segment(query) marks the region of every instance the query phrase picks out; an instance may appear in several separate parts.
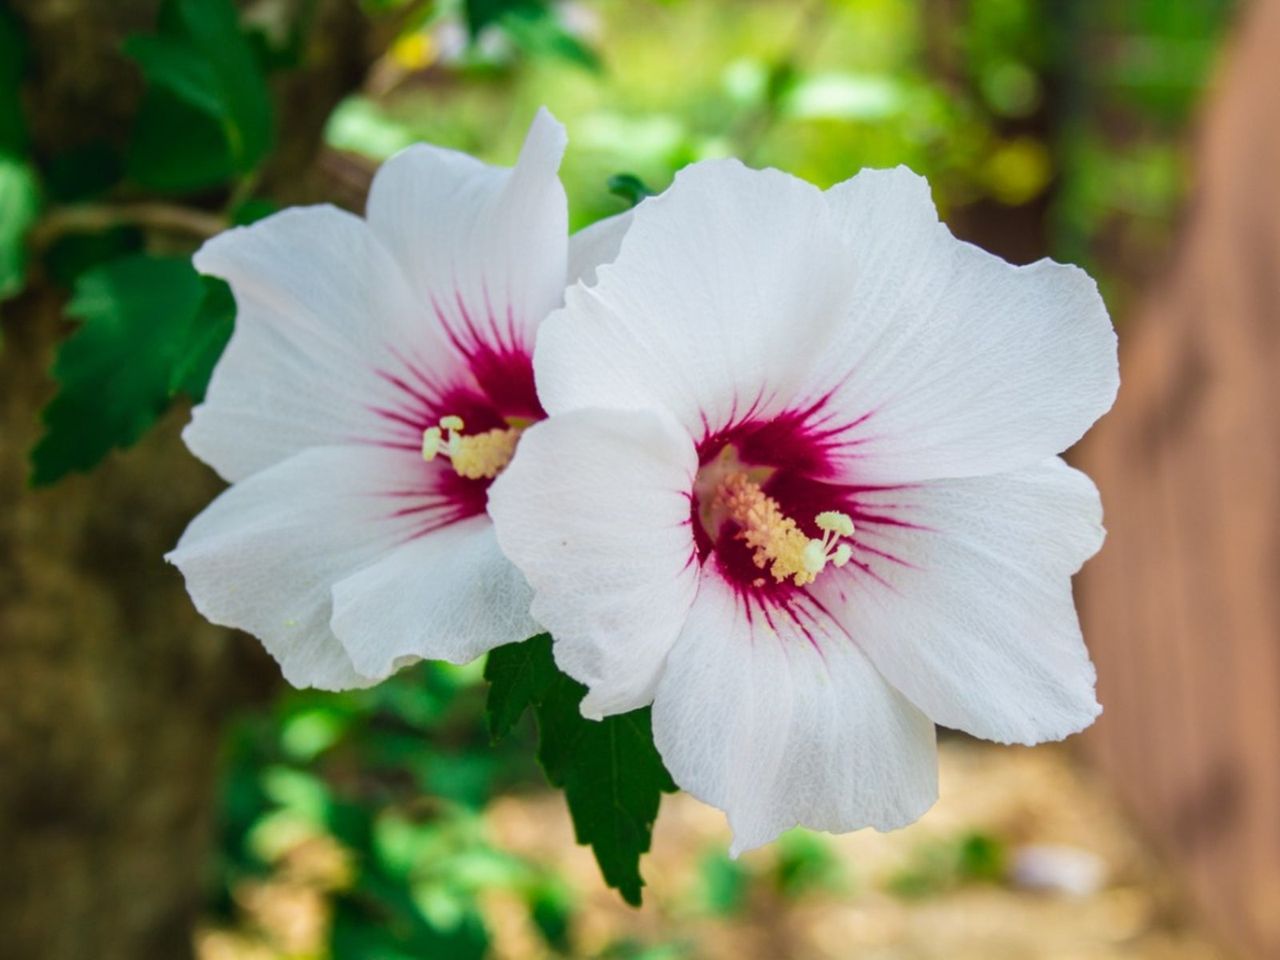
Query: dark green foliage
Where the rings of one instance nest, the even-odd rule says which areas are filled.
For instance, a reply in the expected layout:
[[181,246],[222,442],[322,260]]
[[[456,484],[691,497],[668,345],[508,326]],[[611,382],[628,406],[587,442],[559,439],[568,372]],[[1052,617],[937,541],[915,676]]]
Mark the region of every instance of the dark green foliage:
[[702,907],[712,914],[718,916],[730,916],[741,913],[745,906],[750,886],[751,876],[741,861],[732,859],[722,850],[718,849],[705,854],[699,865],[699,899]]
[[779,892],[790,898],[796,898],[814,891],[840,889],[845,881],[841,864],[824,835],[801,829],[794,829],[780,836],[776,842],[777,859],[774,868],[774,883]]
[[608,178],[607,185],[609,192],[625,200],[632,208],[648,197],[656,193],[639,177],[634,174],[626,173],[619,173]]
[[148,85],[129,150],[127,165],[130,177],[147,188],[163,192],[181,192],[218,185],[255,169],[272,149],[274,138],[273,108],[265,78],[249,40],[239,28],[235,9],[229,0],[168,0],[161,13],[158,33],[130,37],[124,49],[137,62]]
[[526,707],[534,708],[539,730],[539,758],[550,782],[564,790],[579,842],[591,846],[607,884],[617,889],[630,905],[641,903],[640,855],[648,851],[662,793],[676,789],[653,743],[649,708],[594,721],[583,718],[578,707],[587,689],[558,670],[551,655],[551,638],[544,634],[525,642],[499,648],[490,654],[485,676],[490,682],[489,712],[491,732],[498,738],[508,731]]
[[488,937],[480,907],[483,893],[504,889],[519,898],[549,946],[566,954],[573,905],[567,888],[548,870],[494,848],[476,811],[493,793],[493,783],[469,784],[465,801],[428,788],[427,781],[442,770],[446,781],[468,760],[486,758],[509,768],[516,757],[484,748],[481,723],[482,699],[471,675],[442,664],[424,663],[402,672],[374,688],[339,694],[291,691],[280,698],[271,716],[248,717],[232,732],[223,782],[218,903],[224,922],[236,921],[236,892],[243,883],[277,875],[293,850],[321,839],[337,842],[349,866],[327,882],[326,895],[334,910],[327,955],[336,958],[474,960],[487,955]]
[[0,301],[16,295],[24,286],[26,271],[26,236],[38,213],[40,204],[39,184],[35,172],[26,159],[27,136],[19,90],[26,62],[23,38],[13,17],[6,9],[0,7]]
[[559,20],[553,6],[544,0],[465,0],[465,18],[470,36],[473,41],[490,25],[499,26],[523,52],[532,56],[562,59],[593,71],[601,69],[599,56],[564,27]]
[[93,269],[79,276],[67,313],[81,322],[78,329],[60,348],[53,370],[60,390],[44,411],[45,434],[33,452],[33,483],[46,485],[71,471],[91,469],[112,447],[126,447],[137,441],[180,391],[201,397],[209,372],[230,333],[234,304],[224,283],[200,277],[187,258],[135,255]]
[[999,838],[978,831],[961,835],[949,841],[940,841],[924,844],[914,852],[910,863],[889,880],[889,890],[906,898],[917,898],[937,895],[965,884],[974,883],[995,883],[1004,880],[1006,865],[1006,848]]
[[0,6],[0,153],[22,154],[27,148],[27,136],[20,96],[20,87],[26,63],[25,41],[17,21],[5,7]]

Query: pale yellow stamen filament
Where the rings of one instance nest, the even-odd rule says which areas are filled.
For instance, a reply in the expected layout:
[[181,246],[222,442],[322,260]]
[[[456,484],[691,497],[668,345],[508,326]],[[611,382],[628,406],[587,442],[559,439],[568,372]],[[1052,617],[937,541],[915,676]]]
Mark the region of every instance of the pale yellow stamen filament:
[[496,428],[470,436],[463,436],[464,424],[460,417],[451,415],[441,418],[438,426],[428,428],[423,432],[422,453],[424,460],[431,461],[437,456],[445,456],[459,475],[469,479],[494,478],[503,470],[513,457],[523,426]]
[[852,557],[852,546],[840,541],[853,535],[854,526],[849,515],[836,511],[826,511],[817,515],[814,522],[823,533],[821,540],[807,537],[794,520],[783,513],[779,504],[743,472],[731,472],[717,486],[713,508],[736,522],[741,529],[736,536],[754,550],[753,561],[761,570],[767,569],[778,583],[790,579],[797,586],[804,586],[813,582],[829,563],[842,568]]

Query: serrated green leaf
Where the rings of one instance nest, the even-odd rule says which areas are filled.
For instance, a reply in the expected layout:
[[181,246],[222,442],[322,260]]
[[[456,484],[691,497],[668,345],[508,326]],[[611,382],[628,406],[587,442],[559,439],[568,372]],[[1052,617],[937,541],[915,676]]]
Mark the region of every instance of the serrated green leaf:
[[170,394],[184,393],[194,401],[199,402],[203,399],[213,369],[225,348],[233,330],[236,311],[236,305],[229,285],[217,278],[203,276],[204,296],[199,309],[189,329],[186,341],[172,372],[170,384]]
[[46,431],[32,454],[33,484],[48,484],[69,472],[93,468],[113,447],[126,447],[137,441],[167,407],[176,389],[202,389],[214,343],[224,328],[228,297],[215,282],[199,277],[187,258],[138,255],[115,260],[79,276],[66,313],[82,322],[60,349],[52,369],[60,390],[43,412]]
[[496,737],[509,730],[526,708],[534,707],[539,727],[538,757],[551,783],[564,791],[579,843],[591,846],[606,883],[632,905],[640,905],[643,882],[639,870],[639,857],[648,851],[662,793],[676,789],[653,743],[649,707],[597,721],[585,719],[578,708],[587,688],[558,671],[552,657],[550,636],[541,635],[523,643],[499,648],[491,653],[485,675],[491,684],[488,706],[490,727]]
[[135,35],[126,41],[125,50],[138,64],[148,84],[127,158],[129,174],[140,183],[155,190],[180,191],[212,186],[253,170],[272,149],[275,124],[266,80],[251,43],[239,27],[236,11],[230,0],[168,0],[162,11],[157,35]]
[[17,294],[25,284],[26,266],[26,235],[39,213],[39,188],[35,174],[25,161],[0,153],[0,302]]
[[490,686],[487,703],[487,716],[492,740],[496,742],[505,736],[529,707],[541,701],[557,673],[551,653],[551,638],[549,634],[541,634],[521,643],[515,643],[495,648],[488,656],[484,675]]

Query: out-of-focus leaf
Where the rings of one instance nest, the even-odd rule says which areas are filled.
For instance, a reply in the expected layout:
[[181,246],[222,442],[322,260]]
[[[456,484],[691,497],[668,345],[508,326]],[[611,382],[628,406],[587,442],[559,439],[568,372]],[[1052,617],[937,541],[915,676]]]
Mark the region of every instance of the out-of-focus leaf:
[[783,834],[776,843],[775,881],[779,890],[783,895],[794,898],[817,889],[838,889],[844,881],[841,864],[824,837],[803,829],[793,829]]
[[26,271],[26,235],[39,213],[39,188],[34,172],[25,161],[0,153],[0,302],[16,294],[24,287]]
[[72,471],[90,469],[114,447],[126,447],[137,441],[166,408],[177,389],[200,392],[227,331],[230,297],[223,287],[198,275],[187,258],[135,255],[111,262],[79,276],[67,313],[81,324],[60,349],[52,370],[60,390],[44,411],[45,434],[32,454],[34,484],[47,484]]
[[93,233],[69,233],[58,238],[43,254],[44,264],[49,275],[59,284],[67,288],[73,287],[76,279],[87,270],[113,260],[141,251],[145,241],[145,235],[142,230],[132,226],[119,226]]
[[607,187],[610,192],[626,201],[633,208],[647,197],[656,194],[638,175],[627,173],[621,173],[610,176],[607,182]]
[[535,56],[557,58],[594,72],[602,70],[602,63],[597,53],[566,29],[551,10],[541,8],[529,10],[522,7],[503,15],[500,22],[502,28],[525,53]]
[[0,153],[19,155],[25,152],[27,145],[27,134],[20,97],[20,86],[26,63],[26,54],[24,37],[18,21],[6,7],[0,6]]
[[485,676],[490,682],[490,730],[508,730],[526,706],[534,707],[539,729],[539,759],[550,782],[564,790],[578,842],[591,846],[607,885],[615,887],[629,904],[640,905],[643,882],[639,870],[639,857],[648,850],[662,793],[676,789],[653,743],[649,708],[594,721],[583,718],[578,707],[587,689],[555,668],[549,636],[544,634],[522,643],[499,648],[490,654]]
[[712,851],[703,858],[699,866],[700,898],[706,909],[714,915],[727,916],[739,913],[745,904],[751,876],[740,861],[729,858],[723,849]]
[[214,367],[224,350],[233,330],[236,307],[229,285],[217,278],[203,276],[204,296],[172,371],[169,390],[171,395],[183,392],[194,401],[202,401]]
[[555,8],[545,0],[465,0],[465,17],[470,37],[474,42],[489,25],[498,25],[524,53],[540,56],[559,58],[593,71],[599,70],[602,66],[598,55],[565,27],[558,17]]
[[473,41],[488,26],[509,13],[519,13],[525,16],[547,15],[548,11],[545,0],[464,0],[464,10],[468,31]]
[[141,184],[156,190],[177,192],[211,186],[253,170],[273,147],[274,131],[272,103],[263,72],[247,38],[238,25],[236,11],[230,0],[168,0],[161,13],[158,34],[130,36],[124,50],[137,62],[147,82],[147,92],[140,110],[128,156],[128,173]]
[[26,234],[36,219],[40,205],[40,188],[34,170],[26,160],[27,136],[20,96],[20,87],[25,65],[25,44],[19,25],[8,9],[0,8],[0,301],[16,295],[26,283]]

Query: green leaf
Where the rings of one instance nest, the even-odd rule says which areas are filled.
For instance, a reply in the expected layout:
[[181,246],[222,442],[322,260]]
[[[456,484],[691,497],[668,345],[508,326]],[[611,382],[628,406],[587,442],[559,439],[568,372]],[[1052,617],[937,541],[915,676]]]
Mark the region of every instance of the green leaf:
[[470,37],[474,41],[485,28],[510,13],[516,12],[528,16],[547,15],[547,6],[544,0],[465,0],[464,9],[467,26]]
[[36,220],[39,210],[39,188],[34,172],[26,162],[0,153],[0,302],[15,295],[22,289],[25,283],[27,253],[26,248],[26,234]]
[[487,714],[492,741],[496,742],[505,736],[529,707],[540,701],[553,682],[557,672],[551,653],[551,638],[549,634],[541,634],[524,642],[505,645],[494,650],[489,654],[484,675],[490,686],[487,703]]
[[652,196],[656,193],[637,175],[628,173],[620,173],[609,177],[607,184],[609,192],[623,199],[633,208],[648,196]]
[[60,390],[43,412],[45,433],[33,452],[33,484],[48,484],[69,472],[93,468],[113,447],[126,447],[137,441],[167,407],[177,390],[201,394],[210,369],[225,340],[234,306],[224,284],[200,277],[186,258],[137,255],[115,260],[79,276],[66,312],[82,324],[60,348],[52,370]]
[[0,152],[19,156],[27,150],[27,133],[21,104],[20,87],[26,64],[25,40],[19,23],[14,15],[4,7],[0,7]]
[[17,20],[6,8],[0,8],[0,302],[15,295],[24,287],[26,272],[26,235],[39,213],[40,199],[39,184],[33,168],[26,160],[27,136],[21,101],[21,84],[26,62],[24,38]]
[[490,653],[485,675],[491,684],[488,705],[490,728],[496,738],[506,733],[527,707],[534,707],[539,729],[539,759],[550,782],[564,790],[578,842],[591,846],[607,884],[617,889],[629,904],[640,905],[643,882],[639,872],[639,857],[648,850],[662,793],[676,789],[653,743],[649,707],[595,722],[581,716],[579,705],[587,689],[557,670],[552,657],[550,636],[543,634],[526,642],[502,647]]
[[202,277],[204,296],[172,371],[169,388],[170,395],[184,393],[192,400],[198,402],[203,399],[213,369],[224,350],[233,330],[236,307],[229,285],[217,278]]
[[126,40],[125,50],[138,64],[148,84],[127,158],[130,177],[153,190],[181,192],[216,185],[257,168],[274,144],[274,116],[266,80],[251,43],[238,25],[236,10],[229,0],[167,0],[160,17],[159,32],[154,35],[135,35]]

